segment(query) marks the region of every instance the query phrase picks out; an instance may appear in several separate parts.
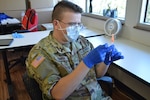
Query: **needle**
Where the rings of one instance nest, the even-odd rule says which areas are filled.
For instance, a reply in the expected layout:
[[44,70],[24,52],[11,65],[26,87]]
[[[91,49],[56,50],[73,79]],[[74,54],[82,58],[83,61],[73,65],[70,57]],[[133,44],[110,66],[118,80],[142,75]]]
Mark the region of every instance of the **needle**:
[[111,61],[112,51],[110,51],[109,54],[109,61]]

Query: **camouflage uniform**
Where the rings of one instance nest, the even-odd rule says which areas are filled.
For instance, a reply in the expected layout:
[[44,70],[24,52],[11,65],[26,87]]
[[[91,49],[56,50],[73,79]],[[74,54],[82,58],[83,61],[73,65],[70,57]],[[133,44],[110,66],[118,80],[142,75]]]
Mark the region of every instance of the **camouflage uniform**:
[[[53,99],[50,93],[50,91],[53,87],[59,80],[61,78],[67,75],[73,71],[85,55],[87,55],[93,48],[92,44],[82,36],[79,36],[78,40],[75,42],[70,43],[63,45],[56,41],[52,36],[52,31],[48,36],[43,39],[37,44],[33,47],[29,54],[28,58],[26,62],[28,75],[33,78],[38,82],[41,89],[43,93],[43,99],[46,100]],[[67,99],[68,100],[105,100],[110,98],[108,97],[103,97],[102,94],[102,90],[98,83],[96,79],[96,75],[95,70],[93,67],[88,73],[81,83],[77,88]]]

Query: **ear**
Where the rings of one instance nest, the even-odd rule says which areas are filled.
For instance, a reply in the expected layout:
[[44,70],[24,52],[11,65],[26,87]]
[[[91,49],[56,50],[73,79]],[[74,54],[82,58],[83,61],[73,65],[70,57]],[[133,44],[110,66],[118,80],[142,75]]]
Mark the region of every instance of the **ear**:
[[53,20],[53,25],[54,29],[59,29],[60,28],[59,21],[57,20]]

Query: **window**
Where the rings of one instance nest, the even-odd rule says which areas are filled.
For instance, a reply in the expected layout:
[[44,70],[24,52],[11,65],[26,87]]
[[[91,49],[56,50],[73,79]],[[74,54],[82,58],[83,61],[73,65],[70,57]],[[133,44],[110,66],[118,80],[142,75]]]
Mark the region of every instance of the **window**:
[[140,5],[141,3],[140,7],[141,5],[140,9],[141,7],[140,11],[141,10],[140,14],[138,15],[140,15],[139,20],[140,21],[136,23],[139,23],[135,26],[133,27],[135,28],[144,30],[149,31],[150,31],[149,26],[150,28],[150,0],[141,0]]
[[147,0],[146,5],[145,15],[144,20],[145,23],[150,23],[150,0]]
[[79,5],[84,11],[86,14],[90,15],[94,15],[108,17],[118,18],[123,20],[125,19],[126,5],[127,0],[67,0],[73,2],[74,2],[74,3]]

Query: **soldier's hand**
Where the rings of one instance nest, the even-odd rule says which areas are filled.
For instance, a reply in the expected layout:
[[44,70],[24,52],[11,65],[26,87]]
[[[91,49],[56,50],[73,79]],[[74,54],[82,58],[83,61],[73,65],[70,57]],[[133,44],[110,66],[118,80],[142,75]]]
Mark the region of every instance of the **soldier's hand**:
[[89,53],[88,55],[83,58],[83,61],[88,68],[91,68],[96,64],[103,62],[105,58],[106,52],[110,51],[112,48],[112,46],[108,47],[108,44],[103,44],[105,45],[100,45],[94,49],[90,52]]

